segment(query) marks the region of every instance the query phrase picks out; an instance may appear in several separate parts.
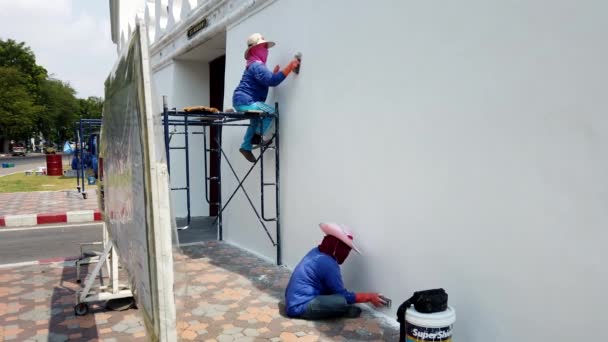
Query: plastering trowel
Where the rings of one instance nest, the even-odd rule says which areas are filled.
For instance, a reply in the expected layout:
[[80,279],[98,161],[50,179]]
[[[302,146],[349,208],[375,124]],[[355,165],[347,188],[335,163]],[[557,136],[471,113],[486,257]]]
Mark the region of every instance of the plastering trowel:
[[300,63],[294,70],[295,73],[299,75],[301,63],[302,54],[301,52],[297,52],[294,57],[300,62]]
[[378,296],[385,302],[384,306],[387,308],[390,308],[392,303],[392,300],[388,298],[383,296],[383,295]]

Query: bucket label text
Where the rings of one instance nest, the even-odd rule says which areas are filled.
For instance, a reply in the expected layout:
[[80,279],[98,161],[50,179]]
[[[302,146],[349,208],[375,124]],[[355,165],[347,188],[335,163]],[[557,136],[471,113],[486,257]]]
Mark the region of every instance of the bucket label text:
[[452,326],[437,328],[428,328],[416,326],[417,325],[407,324],[406,342],[424,342],[433,341],[452,342]]

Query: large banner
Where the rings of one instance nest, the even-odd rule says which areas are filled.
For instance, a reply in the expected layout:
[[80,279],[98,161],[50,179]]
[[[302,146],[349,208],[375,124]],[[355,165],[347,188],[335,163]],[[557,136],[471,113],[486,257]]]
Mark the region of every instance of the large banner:
[[139,308],[143,314],[150,340],[175,341],[175,307],[173,293],[173,271],[171,243],[171,218],[168,174],[165,159],[160,120],[154,120],[150,79],[147,37],[144,25],[138,24],[126,48],[105,83],[105,99],[103,113],[103,127],[101,140],[104,175],[103,183],[104,191],[103,205],[106,224],[111,239],[118,252],[121,264],[125,267]]

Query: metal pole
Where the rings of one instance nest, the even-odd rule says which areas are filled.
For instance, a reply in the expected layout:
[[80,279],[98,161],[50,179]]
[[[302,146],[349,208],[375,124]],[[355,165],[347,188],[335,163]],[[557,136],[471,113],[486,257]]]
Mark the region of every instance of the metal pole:
[[165,144],[166,156],[168,173],[170,174],[171,173],[170,162],[170,150],[169,145],[170,143],[169,138],[168,115],[167,100],[167,96],[163,96],[162,98],[163,104],[163,112],[164,136]]
[[185,127],[185,135],[184,133],[185,141],[185,150],[186,172],[186,185],[187,207],[187,226],[182,229],[187,229],[191,222],[191,205],[190,182],[189,158],[189,145],[188,122],[188,115],[187,111],[184,117]]
[[85,182],[83,158],[84,154],[84,142],[82,138],[84,133],[83,131],[82,122],[82,118],[79,122],[80,137],[81,145],[80,162],[80,166],[82,178],[82,188],[83,196],[84,198],[85,188]]
[[[111,275],[111,279],[110,279],[112,287],[112,294],[117,294],[119,291],[119,287],[118,276],[119,278],[118,269],[118,254],[115,248],[112,248],[110,253],[111,257],[111,270],[112,268]],[[100,279],[102,279],[101,276]]]
[[[276,179],[274,183],[266,183],[264,173],[264,165],[263,161],[266,150],[270,149],[272,147],[266,147],[262,146],[259,159],[260,161],[260,174],[261,208],[262,219],[267,222],[276,221],[276,217],[274,218],[266,218],[265,213],[265,186],[276,186]],[[273,116],[273,120],[274,118],[276,116]],[[276,120],[275,125],[276,127]],[[275,174],[276,176],[276,171]]]
[[276,223],[276,232],[277,254],[277,265],[281,265],[282,263],[281,237],[280,222],[280,193],[279,189],[280,185],[280,167],[279,160],[280,162],[279,153],[279,133],[280,129],[279,118],[279,105],[277,101],[275,104],[275,175],[275,187]]
[[[79,126],[75,125],[74,130],[76,140],[75,147],[76,151],[74,151],[74,157],[78,163],[79,159],[78,154],[79,156],[80,140],[78,127]],[[80,172],[78,164],[77,165],[76,164],[77,168],[76,167],[77,175],[77,189],[79,193],[81,192],[80,181]],[[71,165],[71,160],[70,163]]]
[[265,188],[264,181],[264,157],[265,149],[263,137],[264,136],[263,127],[263,118],[260,122],[260,137],[261,135],[260,142],[260,158],[259,156],[260,164],[260,188],[261,210],[261,216],[265,221],[265,217],[264,186]]
[[[206,132],[207,130],[207,126],[203,126],[203,143],[204,151],[203,149],[204,163],[204,176],[205,194],[205,198],[209,206],[211,206],[209,195],[209,191],[208,186],[209,188],[210,184],[208,184],[209,178],[208,179],[207,158],[207,153],[212,151],[208,151],[206,142],[207,138]],[[210,140],[210,144],[211,146],[211,142]]]
[[218,188],[218,209],[220,210],[218,214],[218,229],[219,241],[223,240],[223,219],[222,196],[222,184],[221,180],[222,176],[221,167],[221,154],[219,151],[221,151],[223,147],[222,144],[222,126],[218,126],[217,132],[218,136],[217,138],[218,144],[217,162],[218,172],[217,186]]

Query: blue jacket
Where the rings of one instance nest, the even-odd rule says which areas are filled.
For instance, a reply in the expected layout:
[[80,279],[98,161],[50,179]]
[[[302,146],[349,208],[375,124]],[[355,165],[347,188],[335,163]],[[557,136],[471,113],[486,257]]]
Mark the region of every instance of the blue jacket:
[[258,102],[265,102],[268,94],[269,87],[274,87],[280,84],[285,79],[285,75],[281,72],[275,73],[273,74],[262,62],[255,62],[246,68],[239,84],[235,90],[233,96],[233,106],[240,106],[249,105]]
[[355,301],[355,294],[345,289],[343,283],[339,265],[332,257],[322,252],[316,247],[311,250],[300,262],[296,267],[292,275],[286,290],[286,303],[287,315],[291,317],[299,317],[305,310],[308,303],[313,299],[320,295],[340,294],[344,296],[347,302],[352,305]]

